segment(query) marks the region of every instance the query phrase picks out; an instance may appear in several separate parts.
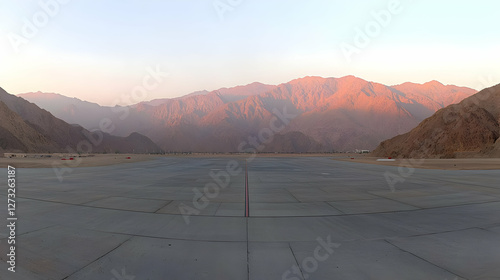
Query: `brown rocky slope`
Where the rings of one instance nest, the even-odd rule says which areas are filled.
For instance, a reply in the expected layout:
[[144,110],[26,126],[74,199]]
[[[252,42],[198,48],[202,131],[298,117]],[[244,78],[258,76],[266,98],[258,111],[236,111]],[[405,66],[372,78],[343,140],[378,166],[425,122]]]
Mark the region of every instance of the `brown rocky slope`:
[[0,152],[8,151],[17,152],[34,152],[40,150],[47,151],[52,150],[56,150],[57,144],[45,137],[28,124],[18,115],[11,110],[0,100]]
[[126,137],[121,137],[115,136],[105,133],[93,133],[85,129],[78,125],[71,125],[55,117],[50,113],[27,101],[22,98],[9,94],[0,87],[0,152],[5,152],[9,151],[16,152],[44,153],[57,152],[102,152],[113,153],[117,152],[126,153],[136,153],[159,152],[162,150],[146,136],[136,133],[132,133]]
[[500,85],[483,90],[457,104],[451,105],[439,110],[433,115],[422,122],[415,128],[409,132],[384,141],[373,151],[372,155],[406,158],[445,158],[468,157],[500,157]]

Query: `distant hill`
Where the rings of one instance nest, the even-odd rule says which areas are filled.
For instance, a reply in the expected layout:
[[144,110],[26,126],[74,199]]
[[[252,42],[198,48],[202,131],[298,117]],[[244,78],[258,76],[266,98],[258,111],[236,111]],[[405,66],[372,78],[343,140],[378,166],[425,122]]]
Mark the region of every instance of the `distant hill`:
[[[165,151],[237,152],[239,145],[269,126],[269,122],[275,117],[276,111],[281,112],[286,108],[287,112],[296,116],[273,137],[273,142],[268,143],[260,150],[269,152],[278,151],[296,152],[315,151],[348,151],[356,149],[373,149],[383,140],[409,131],[424,119],[432,115],[436,110],[476,93],[473,89],[442,84],[435,81],[423,84],[406,83],[401,85],[389,86],[367,81],[353,76],[347,76],[339,78],[305,77],[275,86],[256,83],[230,88],[224,88],[210,92],[204,91],[196,92],[182,97],[170,99],[159,99],[141,103],[128,107],[126,116],[115,112],[123,108],[118,107],[114,109],[70,98],[55,102],[53,98],[48,101],[43,101],[43,95],[38,94],[36,99],[32,94],[19,95],[40,105],[66,121],[77,123],[89,129],[97,128],[100,120],[106,117],[112,120],[116,128],[112,133],[121,136],[126,136],[133,132],[138,132],[149,137]],[[56,96],[58,100],[65,97]]]
[[451,105],[438,111],[433,115],[426,119],[411,131],[383,142],[372,152],[376,156],[385,156],[409,158],[443,158],[466,157],[500,157],[500,85],[483,90],[457,104]]
[[[237,101],[253,95],[258,95],[270,90],[271,90],[277,87],[273,85],[268,85],[256,82],[243,86],[238,86],[230,88],[222,88],[214,91],[221,95],[226,102],[233,101]],[[144,105],[156,106],[176,100],[183,99],[194,96],[205,95],[209,94],[210,92],[206,90],[197,91],[178,98],[173,98],[157,99],[150,101],[139,103]]]
[[[67,146],[74,151],[78,151],[78,147],[82,147],[81,151],[104,152],[114,153],[118,151],[124,153],[132,153],[159,152],[161,149],[148,138],[137,133],[133,133],[127,137],[120,137],[102,133],[102,139],[98,134],[90,132],[78,125],[71,125],[55,117],[47,111],[39,108],[38,106],[23,99],[23,98],[12,95],[0,88],[0,112],[2,115],[0,127],[0,146],[3,151],[44,152],[68,152]],[[82,141],[87,141],[87,143],[91,143],[92,147],[82,145]]]
[[40,133],[34,128],[27,124],[22,118],[7,107],[4,102],[0,101],[0,152],[10,151],[13,152],[25,152],[48,151],[54,151],[58,149],[57,144],[50,139],[47,138]]
[[41,108],[48,111],[56,117],[70,124],[77,124],[82,126],[87,129],[93,129],[98,127],[99,123],[98,121],[108,116],[111,112],[111,108],[102,106],[98,104],[80,100],[80,99],[68,97],[54,93],[32,92],[31,93],[19,94],[17,96],[35,104]]

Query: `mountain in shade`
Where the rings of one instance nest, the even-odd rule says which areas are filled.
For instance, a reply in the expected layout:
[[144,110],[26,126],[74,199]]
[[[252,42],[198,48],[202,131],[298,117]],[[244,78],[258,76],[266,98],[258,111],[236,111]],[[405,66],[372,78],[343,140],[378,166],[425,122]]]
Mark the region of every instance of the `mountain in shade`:
[[280,130],[273,133],[272,141],[265,141],[265,145],[259,145],[260,151],[278,152],[347,151],[357,149],[373,149],[384,139],[407,132],[416,126],[424,119],[432,115],[436,110],[476,93],[473,89],[441,84],[435,81],[424,84],[407,83],[395,86],[389,86],[364,80],[353,76],[347,76],[339,78],[305,77],[275,86],[258,83],[212,91],[200,91],[182,97],[169,99],[159,99],[126,107],[96,107],[83,101],[68,98],[57,108],[52,108],[28,94],[19,95],[38,104],[65,120],[77,123],[88,129],[98,128],[103,119],[110,119],[114,125],[113,134],[123,136],[136,132],[146,135],[166,151],[232,152],[240,151],[249,137],[258,137],[263,130],[269,129],[270,123],[277,115],[285,112],[294,116]]
[[466,157],[500,157],[500,85],[483,90],[457,104],[450,105],[443,109],[439,110],[433,115],[422,122],[415,128],[409,132],[383,142],[372,152],[376,156],[385,156],[409,158],[443,158]]
[[54,93],[33,92],[31,93],[19,94],[18,96],[35,104],[39,107],[48,111],[57,118],[71,124],[78,124],[88,129],[92,129],[96,128],[95,119],[99,120],[105,118],[109,113],[109,107],[104,107],[97,104],[66,96]]
[[7,107],[4,102],[0,101],[0,152],[8,151],[15,152],[28,152],[57,150],[57,145],[52,141],[44,136],[35,129],[26,123],[22,118]]
[[0,113],[2,117],[0,123],[0,146],[3,151],[32,152],[67,152],[71,151],[92,152],[125,152],[129,153],[136,152],[159,152],[162,150],[146,136],[137,133],[133,133],[126,137],[120,137],[100,132],[91,132],[84,128],[78,125],[71,125],[55,117],[46,110],[41,109],[36,105],[16,96],[8,94],[7,92],[0,88]]

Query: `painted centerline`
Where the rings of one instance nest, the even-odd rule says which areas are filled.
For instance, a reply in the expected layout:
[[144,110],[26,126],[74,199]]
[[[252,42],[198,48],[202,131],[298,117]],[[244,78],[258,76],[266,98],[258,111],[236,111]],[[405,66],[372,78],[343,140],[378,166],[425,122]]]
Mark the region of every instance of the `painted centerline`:
[[248,181],[248,165],[246,159],[245,162],[245,217],[249,217],[250,216],[249,203],[249,198]]

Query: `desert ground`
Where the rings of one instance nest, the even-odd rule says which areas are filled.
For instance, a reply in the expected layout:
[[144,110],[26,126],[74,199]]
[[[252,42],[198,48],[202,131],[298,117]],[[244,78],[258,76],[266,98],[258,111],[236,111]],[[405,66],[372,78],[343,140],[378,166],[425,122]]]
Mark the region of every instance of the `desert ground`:
[[383,165],[390,166],[400,166],[412,168],[434,169],[453,170],[487,170],[500,169],[500,158],[468,158],[446,159],[394,159],[394,161],[376,161],[382,158],[359,154],[349,154],[351,155],[339,156],[334,157],[335,160],[339,160],[352,162]]
[[[0,157],[0,168],[5,168],[10,165],[21,168],[50,168],[54,166],[83,167],[91,167],[130,163],[152,160],[161,157],[209,158],[226,158],[231,157],[244,159],[253,155],[240,154],[182,153],[177,154],[162,155],[140,154],[94,154],[90,157],[87,156],[81,157],[74,156],[73,161],[67,160],[71,156],[62,156],[54,155],[50,158],[10,158]],[[282,154],[265,153],[254,155],[260,158],[278,157],[282,158],[299,157],[327,157],[333,160],[382,165],[391,166],[401,166],[413,168],[455,170],[485,170],[500,169],[500,158],[470,158],[448,159],[396,159],[393,161],[376,161],[381,158],[364,154],[350,153],[342,153],[338,154],[326,153]],[[61,160],[64,157],[67,161]]]
[[[147,157],[140,161],[115,160],[129,163],[71,169],[60,181],[52,168],[18,168],[16,173],[17,189],[17,273],[7,272],[6,254],[0,255],[0,279],[69,279],[314,279],[496,279],[500,273],[500,188],[498,181],[500,170],[444,170],[416,168],[411,172],[399,167],[339,160],[332,157],[295,156],[279,157],[263,156],[251,160],[241,156],[190,156]],[[0,231],[0,251],[5,252],[9,249],[7,231]],[[245,217],[245,186],[248,186],[249,217]],[[7,187],[3,183],[0,187],[0,199],[7,200]],[[1,207],[0,215],[7,218],[6,207]],[[399,179],[388,183],[387,174]],[[248,166],[248,185],[244,167]]]
[[[12,158],[0,157],[0,168],[5,168],[9,165],[20,168],[51,168],[54,166],[62,167],[60,166],[75,167],[89,167],[104,166],[116,164],[129,163],[151,160],[158,157],[154,155],[142,154],[93,154],[90,156],[77,157],[79,156],[61,156],[54,154],[49,158],[45,157],[35,158],[31,157],[21,158]],[[68,159],[73,158],[73,161]]]

